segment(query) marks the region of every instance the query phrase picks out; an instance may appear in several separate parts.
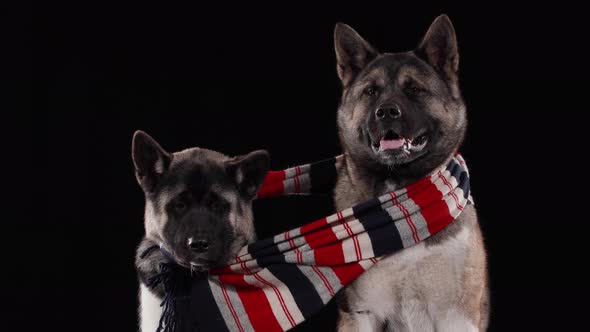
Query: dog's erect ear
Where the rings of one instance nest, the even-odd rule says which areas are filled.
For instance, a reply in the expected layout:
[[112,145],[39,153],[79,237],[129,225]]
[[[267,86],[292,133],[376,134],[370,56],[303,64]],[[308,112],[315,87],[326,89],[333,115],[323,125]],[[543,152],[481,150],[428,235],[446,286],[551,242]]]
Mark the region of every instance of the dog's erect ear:
[[453,83],[457,83],[457,75],[459,64],[459,57],[457,40],[454,28],[449,18],[445,15],[441,15],[434,20],[417,50],[415,50],[415,54],[426,61],[436,69],[445,79],[449,80]]
[[361,70],[372,60],[378,55],[378,52],[353,29],[348,25],[341,23],[337,23],[334,32],[334,41],[337,64],[337,72],[343,86],[347,86],[358,73]]
[[135,168],[136,176],[139,183],[145,191],[150,192],[154,187],[161,176],[168,168],[172,159],[172,155],[167,152],[151,137],[143,131],[136,131],[133,137],[132,146],[132,157]]
[[269,169],[270,163],[270,157],[267,151],[262,150],[258,150],[245,155],[237,157],[228,162],[227,168],[230,175],[234,177],[240,193],[251,199],[255,197],[263,182]]

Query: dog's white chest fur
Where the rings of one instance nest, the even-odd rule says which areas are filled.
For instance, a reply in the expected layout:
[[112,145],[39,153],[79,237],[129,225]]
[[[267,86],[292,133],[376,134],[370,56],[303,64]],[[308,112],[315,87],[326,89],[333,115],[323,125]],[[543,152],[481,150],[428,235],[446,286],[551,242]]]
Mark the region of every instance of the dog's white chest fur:
[[162,311],[162,310],[160,305],[162,301],[155,296],[144,284],[140,284],[140,306],[141,304],[140,313],[140,330],[143,332],[152,332],[157,330],[159,321]]
[[[468,249],[470,233],[470,228],[464,228],[452,238],[439,245],[427,246],[422,243],[385,258],[378,263],[379,268],[372,269],[361,275],[347,291],[352,313],[359,320],[360,325],[368,328],[385,323],[391,331],[477,331],[476,327],[467,321],[460,312],[449,306],[455,296],[460,293],[456,288],[461,287],[466,254]],[[363,317],[368,311],[372,317]]]

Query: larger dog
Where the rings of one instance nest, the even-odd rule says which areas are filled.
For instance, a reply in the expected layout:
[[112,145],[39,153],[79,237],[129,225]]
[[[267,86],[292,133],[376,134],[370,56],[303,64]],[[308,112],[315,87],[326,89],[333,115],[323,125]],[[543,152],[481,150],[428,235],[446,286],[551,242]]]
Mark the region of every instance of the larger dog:
[[[335,190],[335,206],[340,210],[414,182],[447,162],[460,147],[466,131],[466,109],[460,91],[458,80],[459,53],[454,28],[448,17],[443,15],[434,21],[417,49],[401,53],[379,53],[349,26],[339,23],[335,29],[335,47],[337,59],[337,71],[343,86],[343,91],[337,117],[340,139],[345,155]],[[485,250],[474,207],[470,204],[453,224],[427,241],[385,258],[344,290],[339,299],[338,331],[365,331],[382,330],[405,331],[485,331],[488,323],[488,294]]]
[[[149,278],[159,273],[161,264],[166,262],[171,258],[178,264],[192,270],[205,271],[212,267],[225,265],[244,245],[255,240],[255,234],[252,211],[252,202],[269,168],[269,157],[267,152],[261,150],[242,156],[231,158],[217,152],[201,148],[193,148],[169,154],[154,139],[139,130],[133,137],[132,153],[137,179],[145,195],[145,236],[137,250],[136,267],[140,280],[140,319],[141,331],[148,332],[156,331],[161,314],[160,304],[164,295],[161,286],[151,290],[146,285]],[[162,247],[172,257],[165,257],[161,250],[149,251],[145,250],[154,245]]]

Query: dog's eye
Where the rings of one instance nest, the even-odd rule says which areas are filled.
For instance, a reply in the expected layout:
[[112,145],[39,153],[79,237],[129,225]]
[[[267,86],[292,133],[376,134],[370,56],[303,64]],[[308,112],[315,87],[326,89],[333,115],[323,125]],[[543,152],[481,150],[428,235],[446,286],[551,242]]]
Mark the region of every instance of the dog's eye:
[[184,212],[186,210],[187,206],[187,204],[181,200],[178,200],[174,202],[174,209],[178,212]]
[[376,95],[377,91],[378,90],[374,87],[369,87],[365,89],[364,92],[365,95],[372,96]]
[[223,211],[223,204],[218,200],[216,200],[210,203],[210,207],[214,212],[218,212],[218,213]]
[[406,92],[410,95],[415,96],[423,95],[422,94],[426,92],[426,90],[418,86],[414,85],[410,85],[406,88]]
[[217,195],[213,194],[210,194],[207,199],[206,202],[207,206],[213,211],[217,213],[223,213],[226,209],[225,201]]

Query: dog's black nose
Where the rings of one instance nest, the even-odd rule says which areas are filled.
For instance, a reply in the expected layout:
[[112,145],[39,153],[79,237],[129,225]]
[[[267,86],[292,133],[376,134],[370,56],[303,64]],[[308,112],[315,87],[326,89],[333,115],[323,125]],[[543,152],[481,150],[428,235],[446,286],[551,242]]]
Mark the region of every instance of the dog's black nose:
[[201,253],[206,252],[209,248],[209,241],[205,239],[191,239],[193,238],[189,239],[188,244],[190,248],[190,250],[197,253]]
[[380,120],[388,118],[394,118],[392,119],[399,118],[401,115],[401,110],[398,105],[391,104],[393,105],[384,105],[378,108],[375,112],[376,117]]

